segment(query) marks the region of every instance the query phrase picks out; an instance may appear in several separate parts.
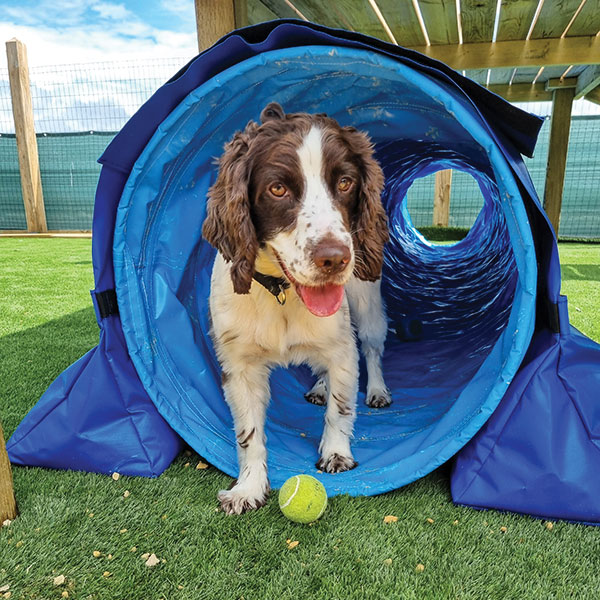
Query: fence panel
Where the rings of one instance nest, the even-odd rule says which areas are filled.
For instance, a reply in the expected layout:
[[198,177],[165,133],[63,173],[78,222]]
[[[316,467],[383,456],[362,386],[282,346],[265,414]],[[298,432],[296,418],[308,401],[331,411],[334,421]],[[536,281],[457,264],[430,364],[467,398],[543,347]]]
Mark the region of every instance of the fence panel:
[[572,119],[566,167],[559,235],[564,238],[600,238],[600,116],[577,116]]
[[[100,168],[96,161],[114,135],[149,96],[188,62],[186,58],[171,58],[162,60],[130,61],[32,68],[30,75],[48,229],[79,230],[91,228],[94,195]],[[567,163],[560,229],[560,237],[600,239],[600,108],[585,101],[577,101],[574,106]],[[7,70],[0,70],[0,230],[27,229],[21,191]],[[472,225],[482,207],[482,196],[474,179],[468,174],[455,171],[452,179],[449,226],[467,228]],[[414,182],[407,194],[408,209],[416,227],[432,226],[435,175]],[[542,127],[534,158],[525,160],[539,196],[543,199],[548,148],[549,120]],[[527,110],[548,117],[550,103],[520,105]]]
[[26,230],[27,226],[20,181],[20,175],[12,112],[10,88],[7,69],[2,69],[0,73],[0,230]]
[[0,134],[0,230],[27,230],[26,217],[21,188],[20,174],[15,134]]
[[69,134],[43,134],[37,136],[41,175],[44,194],[48,230],[90,230],[92,221],[94,197],[100,170],[97,160],[113,137],[115,132],[98,133],[90,130],[90,132]]
[[[91,230],[95,190],[100,170],[97,160],[113,137],[142,104],[166,81],[189,61],[185,58],[170,58],[161,60],[127,61],[30,68],[31,89],[47,223],[50,230]],[[23,207],[7,70],[0,70],[0,230],[15,229],[26,229],[25,213]]]

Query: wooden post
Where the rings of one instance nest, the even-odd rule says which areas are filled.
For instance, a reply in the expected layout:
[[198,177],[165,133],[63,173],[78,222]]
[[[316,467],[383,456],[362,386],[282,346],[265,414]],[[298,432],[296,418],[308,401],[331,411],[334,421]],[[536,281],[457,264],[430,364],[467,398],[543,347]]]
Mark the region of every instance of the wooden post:
[[452,173],[451,169],[439,171],[435,173],[435,189],[433,213],[433,225],[436,226],[448,227],[449,222],[450,200]]
[[20,171],[22,192],[28,231],[41,233],[46,232],[47,228],[40,173],[37,143],[35,134],[26,47],[23,43],[15,38],[6,42],[10,86]]
[[5,520],[11,520],[15,519],[17,515],[17,511],[13,488],[12,474],[10,464],[6,450],[3,432],[0,423],[0,528]]
[[572,105],[575,92],[575,88],[554,89],[550,132],[550,136],[544,196],[544,208],[558,238],[562,201],[563,189],[569,137]]
[[247,0],[195,0],[195,7],[198,42],[198,47],[200,52],[208,48],[219,39],[234,29],[240,27],[247,25]]

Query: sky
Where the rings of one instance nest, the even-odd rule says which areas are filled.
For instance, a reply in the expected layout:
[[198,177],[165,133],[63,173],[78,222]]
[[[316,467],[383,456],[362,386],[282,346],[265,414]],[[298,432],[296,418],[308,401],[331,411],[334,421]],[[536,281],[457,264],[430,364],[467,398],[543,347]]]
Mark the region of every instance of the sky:
[[[124,123],[151,94],[198,53],[193,0],[127,0],[120,2],[105,0],[0,0],[0,39],[4,42],[15,37],[26,45],[29,65],[36,131],[42,133],[85,131],[118,131]],[[6,51],[0,52],[0,133],[14,133],[7,73]],[[105,63],[91,67],[89,63]]]
[[[190,58],[197,53],[194,5],[193,0],[126,0],[118,3],[106,0],[0,0],[0,38],[3,42],[15,37],[26,44],[30,67],[49,65],[119,60],[128,58],[185,57]],[[6,56],[3,50],[0,61],[0,68],[6,68]]]

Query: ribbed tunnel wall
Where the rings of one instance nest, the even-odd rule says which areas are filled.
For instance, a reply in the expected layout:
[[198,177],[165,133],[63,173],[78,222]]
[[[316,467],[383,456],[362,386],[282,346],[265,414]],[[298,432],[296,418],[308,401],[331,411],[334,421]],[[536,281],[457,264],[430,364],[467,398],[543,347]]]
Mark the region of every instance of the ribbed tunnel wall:
[[[302,396],[313,381],[304,367],[275,371],[271,378],[272,399],[267,424],[270,480],[276,488],[290,475],[305,471],[323,479],[329,493],[373,494],[391,490],[419,478],[447,460],[477,432],[503,396],[529,344],[534,324],[536,265],[530,228],[513,174],[472,107],[454,91],[387,57],[365,50],[313,46],[265,52],[227,69],[193,91],[162,123],[136,163],[121,198],[114,235],[114,270],[121,319],[130,354],[146,390],[166,420],[186,441],[213,464],[231,475],[237,475],[236,447],[231,417],[222,395],[219,369],[208,333],[208,294],[214,250],[200,237],[207,191],[216,178],[215,158],[232,135],[258,116],[267,102],[278,101],[287,112],[326,112],[344,125],[352,125],[369,133],[386,176],[384,201],[390,220],[391,240],[386,249],[383,286],[390,326],[384,362],[385,377],[394,397],[392,407],[376,411],[365,407],[362,381],[353,451],[360,466],[349,472],[334,475],[316,474],[317,449],[322,430],[324,409],[307,403]],[[467,237],[455,245],[433,245],[413,228],[406,206],[406,191],[415,180],[447,167],[468,172],[478,181],[484,200],[483,209]]]

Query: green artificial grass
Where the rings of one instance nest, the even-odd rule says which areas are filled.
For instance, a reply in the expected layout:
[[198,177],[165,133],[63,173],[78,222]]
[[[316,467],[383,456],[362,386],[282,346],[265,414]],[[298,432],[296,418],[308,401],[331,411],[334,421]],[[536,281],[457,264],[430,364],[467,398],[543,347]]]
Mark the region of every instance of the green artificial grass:
[[[200,457],[187,450],[157,480],[123,477],[116,481],[107,476],[14,467],[14,485],[21,516],[8,527],[0,528],[0,589],[8,585],[11,599],[58,599],[65,590],[70,598],[91,599],[312,599],[451,598],[494,599],[597,598],[600,587],[600,528],[559,522],[547,529],[545,522],[525,516],[477,511],[451,504],[448,467],[444,467],[412,485],[375,498],[333,497],[323,518],[312,526],[294,524],[280,515],[275,492],[266,508],[234,518],[219,512],[216,493],[232,480],[212,467],[196,470]],[[97,343],[98,331],[88,291],[93,287],[89,240],[41,239],[0,239],[0,410],[6,438],[58,374]],[[567,244],[560,247],[564,278],[563,292],[569,295],[572,322],[585,333],[600,341],[600,246]],[[141,555],[154,553],[162,562],[149,569]],[[398,522],[384,524],[385,515],[397,515]],[[53,579],[62,574],[66,580],[56,587]],[[289,550],[287,540],[300,542]]]

